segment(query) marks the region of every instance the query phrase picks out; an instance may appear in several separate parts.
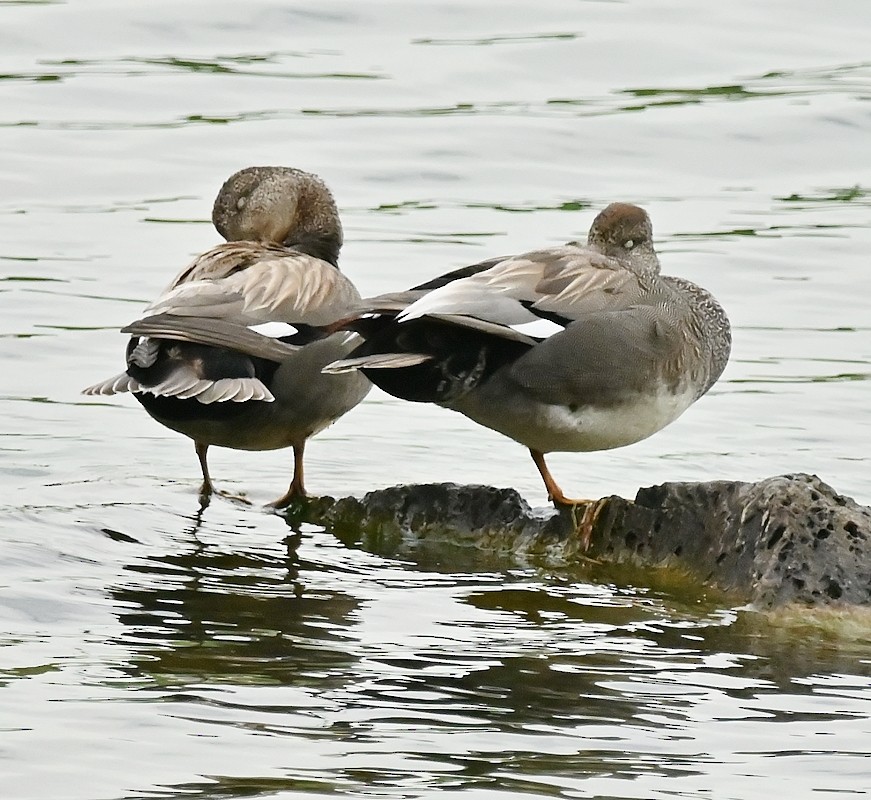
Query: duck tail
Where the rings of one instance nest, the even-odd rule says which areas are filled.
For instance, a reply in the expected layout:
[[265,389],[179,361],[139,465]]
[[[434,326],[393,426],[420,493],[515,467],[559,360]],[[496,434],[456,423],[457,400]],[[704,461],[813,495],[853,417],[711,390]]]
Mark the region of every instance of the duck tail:
[[96,396],[110,396],[120,393],[141,391],[141,387],[137,381],[125,372],[84,389],[80,392],[85,395]]

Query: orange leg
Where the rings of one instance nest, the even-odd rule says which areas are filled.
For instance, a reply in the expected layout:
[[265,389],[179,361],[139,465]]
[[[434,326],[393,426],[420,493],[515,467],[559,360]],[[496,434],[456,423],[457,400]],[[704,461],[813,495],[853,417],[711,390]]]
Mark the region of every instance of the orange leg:
[[[542,452],[529,448],[530,454],[542,478],[548,493],[548,497],[556,507],[566,507],[572,509],[573,517],[576,523],[576,529],[580,537],[582,548],[585,550],[589,548],[594,526],[608,500],[573,499],[567,498],[552,476],[547,466]],[[578,520],[574,510],[584,506],[580,520]]]
[[566,497],[553,478],[545,462],[544,455],[542,452],[530,448],[529,452],[543,480],[548,493],[548,497],[556,506],[566,506],[585,505],[594,501],[587,499],[571,499]]
[[303,460],[305,445],[304,439],[300,444],[293,446],[294,460],[294,470],[292,480],[287,491],[283,496],[272,502],[268,505],[277,509],[282,509],[287,507],[296,499],[307,497],[307,495],[304,485],[304,471]]

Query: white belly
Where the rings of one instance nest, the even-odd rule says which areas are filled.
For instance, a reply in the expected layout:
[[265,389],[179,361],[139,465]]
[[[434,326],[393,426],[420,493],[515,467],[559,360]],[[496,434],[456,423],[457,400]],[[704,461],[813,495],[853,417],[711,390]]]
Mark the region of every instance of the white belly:
[[594,406],[583,406],[573,410],[565,406],[547,404],[521,397],[494,398],[491,394],[484,399],[473,392],[453,407],[480,424],[502,433],[526,446],[543,452],[566,451],[579,452],[611,449],[627,445],[643,440],[672,422],[690,406],[695,398],[695,393],[688,391],[675,394],[663,388],[660,392],[636,396],[619,405],[606,408]]

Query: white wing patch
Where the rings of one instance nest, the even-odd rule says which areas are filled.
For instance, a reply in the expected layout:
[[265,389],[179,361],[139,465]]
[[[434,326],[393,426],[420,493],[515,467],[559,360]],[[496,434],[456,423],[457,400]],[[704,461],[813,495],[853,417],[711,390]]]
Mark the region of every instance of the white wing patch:
[[539,318],[532,321],[510,325],[511,329],[537,339],[543,339],[548,338],[553,335],[564,331],[565,327],[560,324],[544,318]]
[[249,329],[264,336],[271,338],[277,338],[295,335],[299,329],[289,323],[273,321],[248,326]]

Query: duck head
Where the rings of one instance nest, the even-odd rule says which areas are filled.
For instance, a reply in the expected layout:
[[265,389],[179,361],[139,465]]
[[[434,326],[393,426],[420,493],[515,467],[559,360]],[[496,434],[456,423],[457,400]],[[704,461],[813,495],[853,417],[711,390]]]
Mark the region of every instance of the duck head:
[[335,202],[328,188],[318,176],[290,167],[255,167],[239,170],[224,183],[214,203],[212,220],[219,233],[228,241],[253,241],[278,244],[300,250],[336,265],[343,240],[342,228]]
[[619,202],[610,204],[594,219],[588,235],[588,246],[603,254],[626,263],[636,272],[660,272],[659,258],[654,250],[652,226],[649,216],[642,208],[628,203]]

